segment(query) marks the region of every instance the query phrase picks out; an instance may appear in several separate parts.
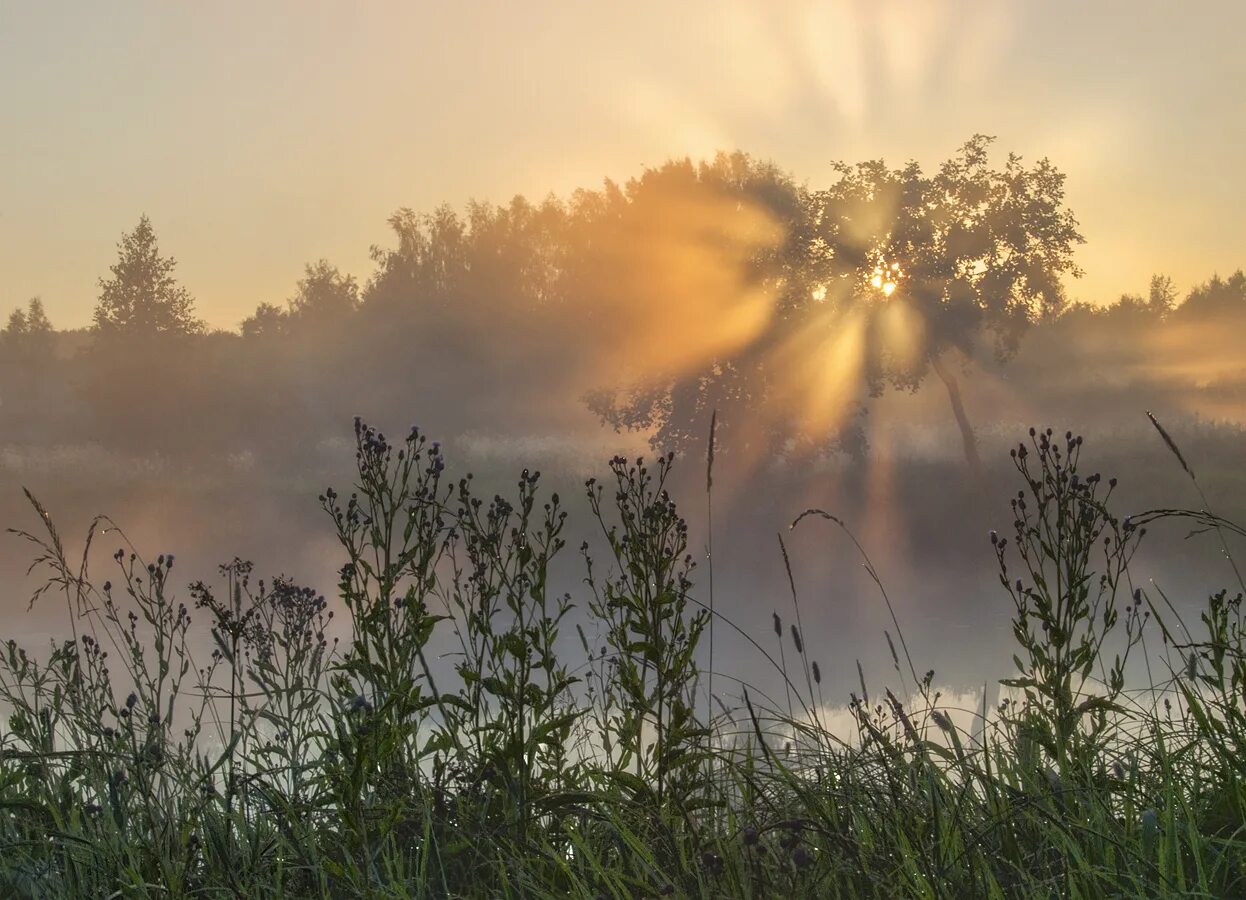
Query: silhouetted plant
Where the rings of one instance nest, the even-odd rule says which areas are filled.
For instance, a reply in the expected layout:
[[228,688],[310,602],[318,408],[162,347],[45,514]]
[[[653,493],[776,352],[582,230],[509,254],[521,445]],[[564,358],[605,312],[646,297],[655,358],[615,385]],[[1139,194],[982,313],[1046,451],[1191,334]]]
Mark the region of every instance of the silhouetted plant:
[[[113,523],[93,522],[81,562],[73,564],[47,512],[31,497],[43,531],[24,532],[49,580],[34,599],[61,593],[73,635],[38,658],[10,640],[0,651],[0,694],[10,715],[0,741],[0,885],[7,896],[641,896],[826,897],[1239,896],[1242,886],[1246,670],[1240,598],[1216,593],[1203,611],[1204,636],[1191,636],[1171,603],[1159,610],[1141,590],[1118,598],[1145,525],[1177,517],[1234,537],[1246,531],[1206,511],[1156,510],[1121,519],[1112,510],[1114,481],[1081,474],[1082,440],[1038,431],[1014,453],[1024,488],[1013,503],[1014,536],[991,541],[1013,607],[1018,673],[995,709],[949,709],[929,672],[919,676],[902,633],[885,635],[903,688],[859,686],[849,697],[855,735],[827,727],[814,635],[774,614],[776,637],[794,652],[772,656],[742,629],[787,685],[782,708],[753,687],[710,723],[697,716],[697,646],[710,614],[693,596],[687,529],[666,489],[673,460],[611,462],[609,483],[588,482],[587,499],[605,545],[604,563],[585,550],[589,596],[577,625],[588,659],[584,677],[564,662],[561,630],[580,610],[552,587],[567,518],[557,494],[542,500],[537,473],[522,473],[514,500],[476,498],[470,476],[449,485],[440,448],[414,429],[399,443],[361,422],[356,423],[357,481],[346,499],[330,488],[321,498],[346,558],[337,593],[345,616],[333,617],[333,601],[283,578],[254,581],[252,564],[236,559],[220,568],[221,587],[195,581],[193,612],[172,596],[172,555],[148,563],[122,539],[114,576],[96,590],[88,569],[91,543]],[[1158,619],[1169,680],[1133,693],[1125,670],[1151,621]],[[205,615],[213,654],[197,665],[191,615]],[[867,571],[882,591],[882,579],[858,543]],[[855,542],[842,519],[820,512]]]

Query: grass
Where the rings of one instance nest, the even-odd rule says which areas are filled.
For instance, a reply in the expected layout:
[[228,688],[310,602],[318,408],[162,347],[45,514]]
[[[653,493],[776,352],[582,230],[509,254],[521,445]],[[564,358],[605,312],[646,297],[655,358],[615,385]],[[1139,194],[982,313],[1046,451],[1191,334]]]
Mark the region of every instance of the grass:
[[[1246,532],[1208,511],[1163,510],[1122,520],[1113,510],[1114,481],[1085,470],[1081,438],[1035,431],[1012,452],[1020,484],[1008,534],[992,536],[1002,591],[1012,605],[1016,672],[997,708],[951,709],[913,662],[894,613],[888,636],[899,684],[872,690],[864,679],[848,697],[852,728],[832,729],[826,713],[840,698],[824,682],[799,616],[789,624],[774,616],[774,636],[747,634],[696,596],[687,527],[666,490],[674,460],[611,460],[609,477],[584,486],[602,549],[582,545],[583,596],[556,593],[551,574],[568,552],[563,504],[525,470],[512,497],[477,498],[470,476],[452,482],[439,446],[415,431],[396,441],[357,421],[357,480],[346,496],[329,489],[319,499],[340,543],[343,563],[333,602],[286,579],[260,580],[238,559],[176,600],[173,556],[147,561],[123,539],[102,584],[88,571],[94,542],[121,534],[107,519],[93,524],[80,556],[70,556],[50,517],[32,496],[40,528],[24,533],[47,580],[36,602],[64,601],[68,636],[40,655],[8,642],[0,656],[0,692],[9,716],[0,744],[0,893],[7,897],[1134,897],[1246,897],[1246,640],[1239,594],[1215,594],[1191,629],[1162,592],[1132,584],[1129,565],[1151,521],[1183,518],[1229,543]],[[704,658],[715,627],[738,630],[777,671],[783,696],[770,699]],[[793,527],[827,523],[855,538],[835,514],[811,509]],[[860,551],[889,608],[882,579]],[[1127,679],[1143,663],[1148,684]]]

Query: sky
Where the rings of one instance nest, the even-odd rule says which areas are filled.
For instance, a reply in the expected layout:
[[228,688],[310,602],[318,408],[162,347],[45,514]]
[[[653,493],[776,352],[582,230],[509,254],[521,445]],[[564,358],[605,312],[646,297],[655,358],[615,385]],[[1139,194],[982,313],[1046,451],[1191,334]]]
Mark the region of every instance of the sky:
[[208,323],[233,328],[260,303],[289,299],[305,263],[325,257],[364,282],[372,269],[368,248],[388,241],[387,217],[397,209],[559,194],[633,176],[668,159],[738,149],[773,161],[813,187],[831,182],[830,162],[879,158],[935,166],[975,132],[996,135],[998,152],[1050,158],[1068,176],[1067,197],[1088,242],[1077,255],[1086,277],[1069,285],[1072,298],[1104,303],[1125,291],[1144,292],[1151,273],[1169,273],[1181,289],[1246,265],[1246,54],[1240,53],[1246,6],[1236,0],[1182,4],[1169,2],[757,0],[632,0],[628,3],[261,0],[257,2],[168,3],[161,0],[0,0],[0,313],[39,294],[57,327],[86,326],[119,238],[146,212]]

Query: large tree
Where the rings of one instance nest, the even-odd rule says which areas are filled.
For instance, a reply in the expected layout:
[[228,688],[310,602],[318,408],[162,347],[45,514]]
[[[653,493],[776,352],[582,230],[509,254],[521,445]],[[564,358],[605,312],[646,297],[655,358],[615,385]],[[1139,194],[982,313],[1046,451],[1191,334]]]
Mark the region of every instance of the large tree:
[[839,179],[823,191],[801,191],[802,212],[785,216],[787,235],[780,254],[766,253],[774,314],[756,338],[681,378],[642,382],[593,396],[594,409],[615,426],[655,427],[655,443],[673,447],[706,430],[712,409],[745,405],[769,427],[773,439],[782,445],[843,446],[859,436],[849,425],[864,399],[888,386],[915,389],[931,371],[944,383],[971,467],[979,466],[975,437],[960,394],[956,366],[973,355],[982,338],[991,336],[998,355],[1013,354],[1026,327],[1038,317],[1055,314],[1064,303],[1061,276],[1081,274],[1072,261],[1072,248],[1083,240],[1064,202],[1064,177],[1045,159],[1029,167],[1012,154],[1001,168],[991,166],[988,137],[976,136],[931,175],[914,162],[895,170],[880,160],[833,167]]
[[124,235],[118,246],[118,260],[111,268],[111,277],[99,279],[100,294],[94,314],[95,326],[101,334],[145,337],[160,334],[182,335],[201,332],[204,324],[194,315],[194,301],[188,291],[176,281],[172,274],[177,264],[173,258],[160,256],[156,235],[148,217],[143,214],[134,230]]
[[787,442],[794,431],[776,415],[776,355],[770,351],[788,319],[810,292],[806,259],[811,241],[811,204],[807,191],[773,165],[736,152],[695,166],[687,160],[668,163],[626,183],[625,188],[582,197],[567,288],[583,321],[582,332],[595,335],[607,364],[600,367],[597,387],[585,397],[591,410],[613,427],[650,430],[655,448],[685,450],[704,440],[713,410],[717,410],[721,445],[743,450],[769,449]]

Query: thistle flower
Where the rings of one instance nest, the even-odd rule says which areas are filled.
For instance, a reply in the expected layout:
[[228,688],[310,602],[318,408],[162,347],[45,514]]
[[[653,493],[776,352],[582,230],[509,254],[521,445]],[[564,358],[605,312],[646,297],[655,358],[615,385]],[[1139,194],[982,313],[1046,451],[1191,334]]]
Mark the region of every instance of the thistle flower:
[[707,874],[714,878],[723,873],[723,861],[719,855],[711,851],[706,851],[701,854],[701,862]]

